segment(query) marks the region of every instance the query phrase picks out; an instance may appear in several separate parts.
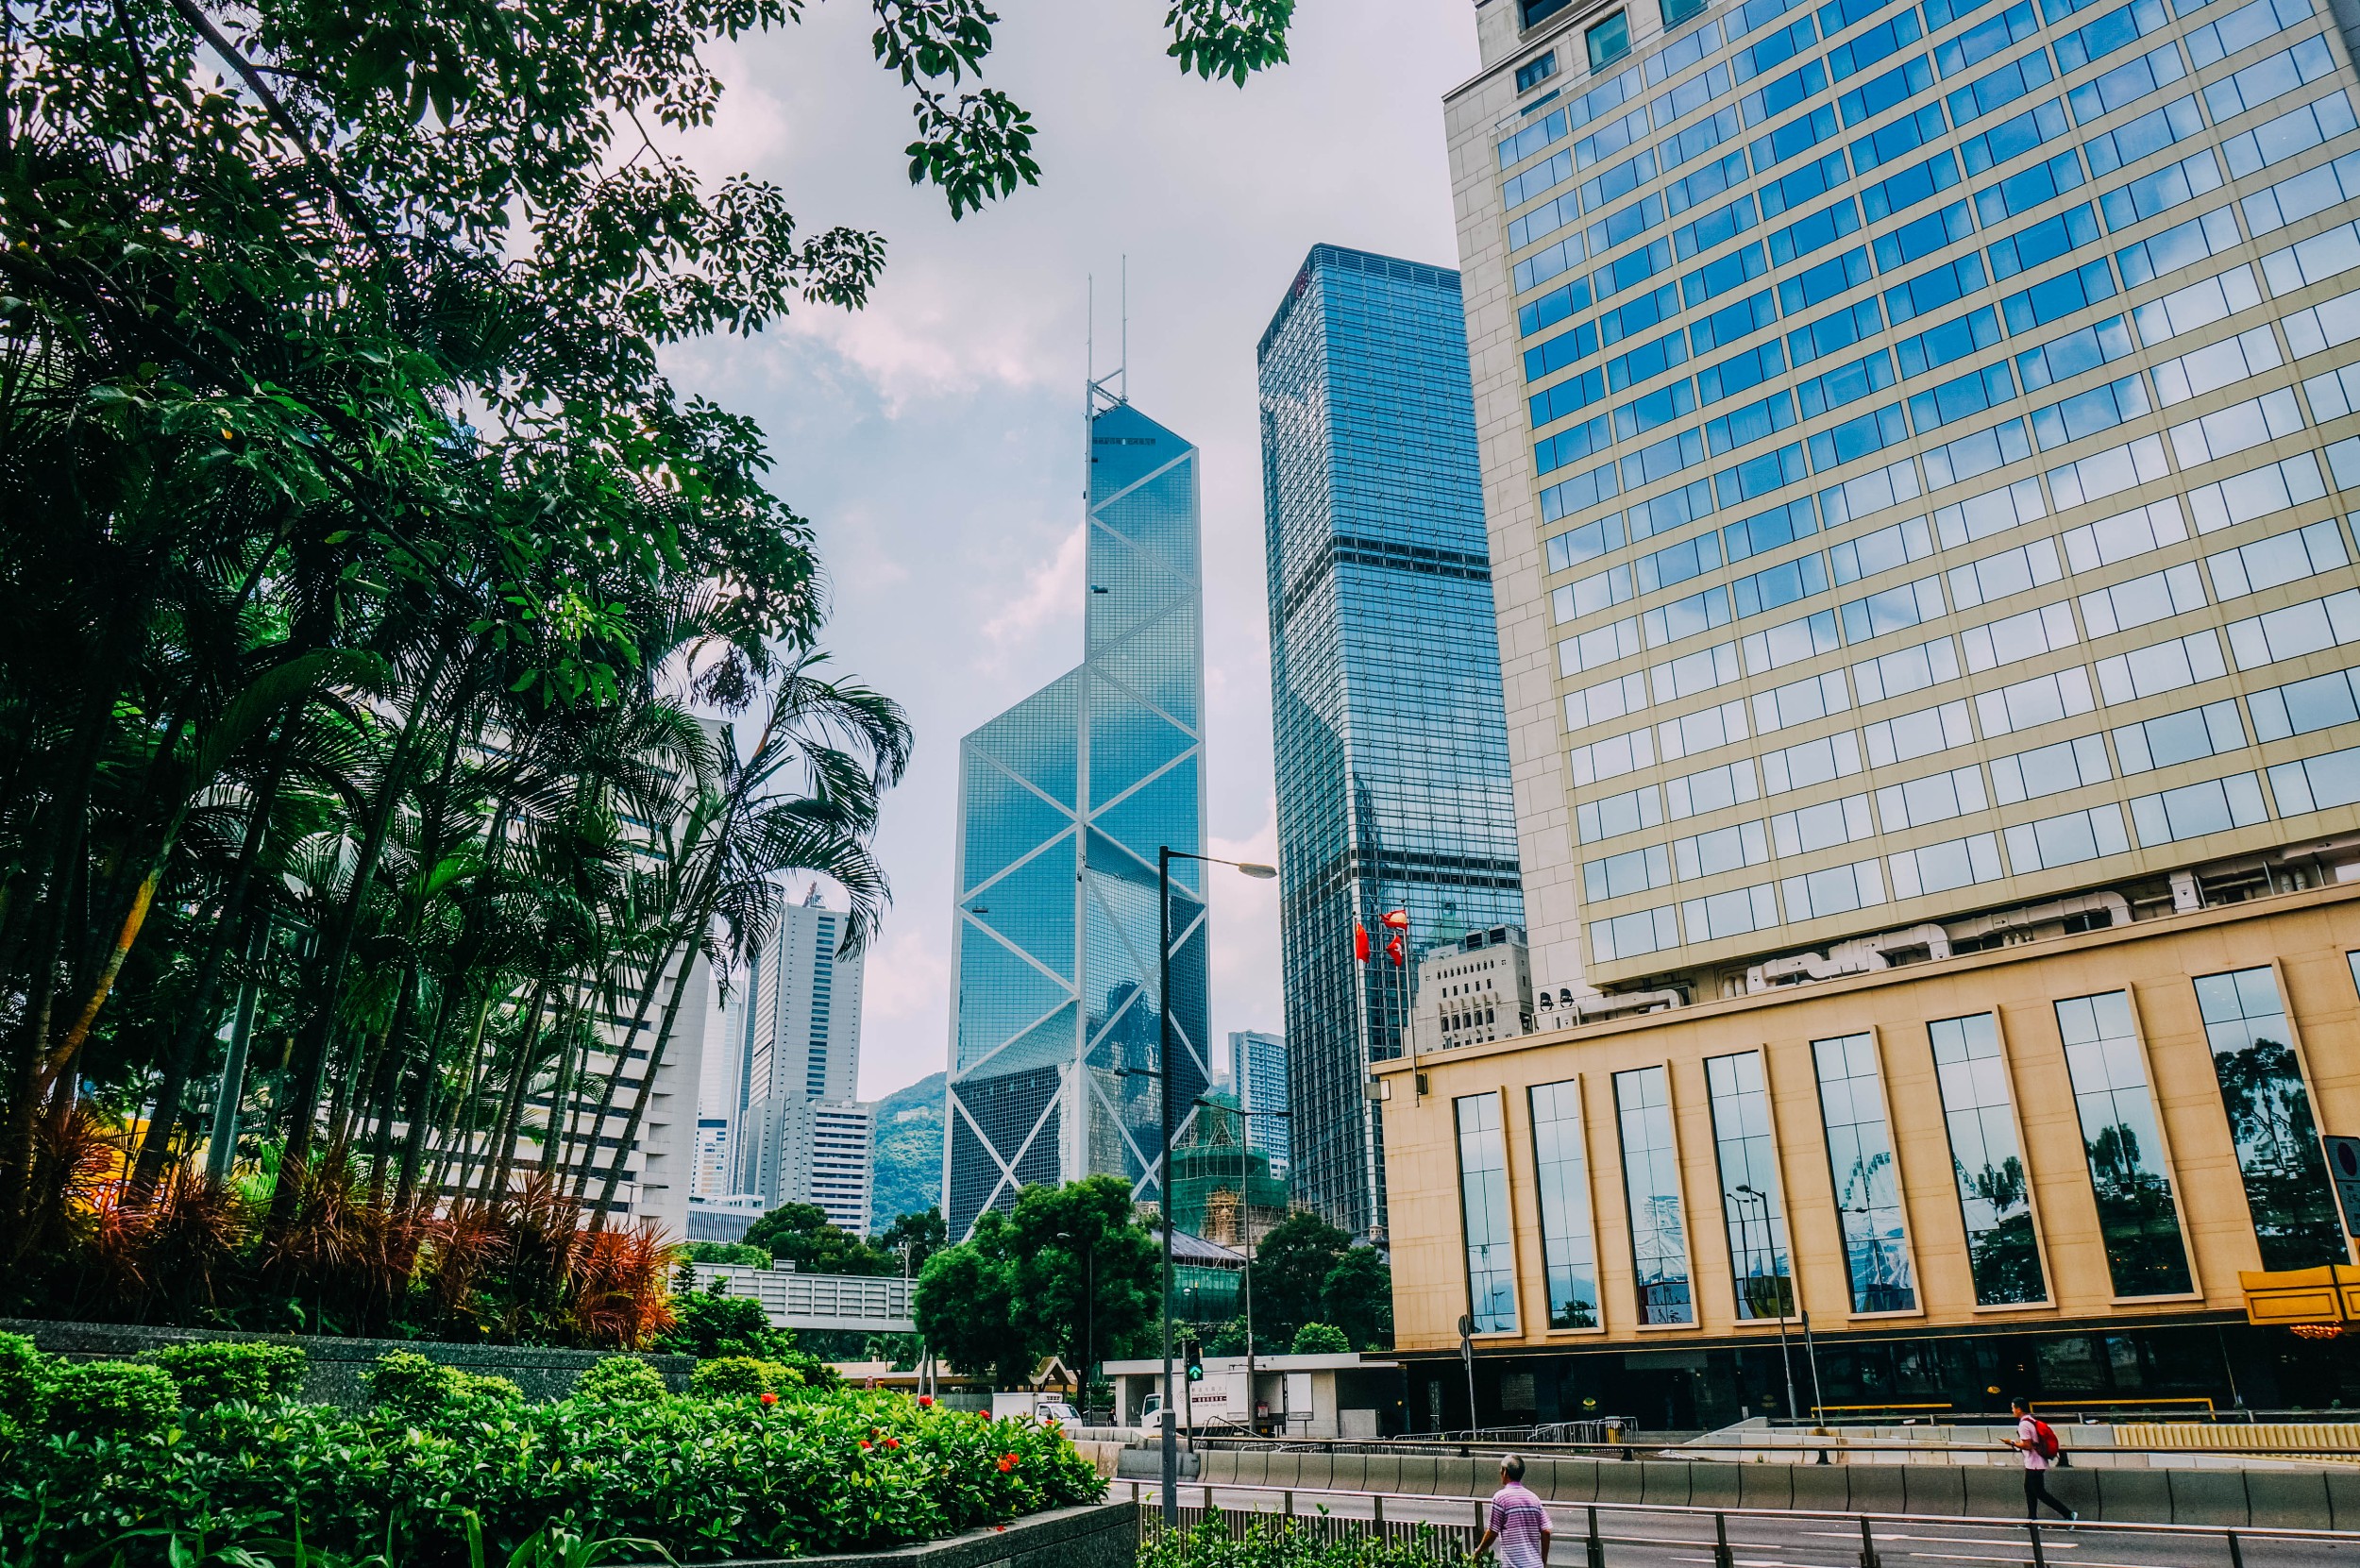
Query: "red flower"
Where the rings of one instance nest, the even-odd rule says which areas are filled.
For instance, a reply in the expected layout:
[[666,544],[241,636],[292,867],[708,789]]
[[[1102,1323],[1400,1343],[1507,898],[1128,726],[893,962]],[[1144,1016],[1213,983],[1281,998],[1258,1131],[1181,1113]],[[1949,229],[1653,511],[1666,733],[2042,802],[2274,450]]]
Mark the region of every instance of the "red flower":
[[995,1526],[995,1529],[1000,1533],[1004,1533],[1007,1527],[1005,1525]]
[[1019,1463],[1018,1457],[1014,1452],[1003,1454],[996,1463],[996,1469],[1003,1475],[1013,1471]]
[[760,1396],[760,1403],[766,1407],[776,1404],[779,1396],[774,1392],[765,1391]]
[[898,1439],[889,1437],[885,1439],[885,1446],[890,1450],[899,1449],[900,1445]]
[[861,1440],[858,1446],[863,1450],[868,1450],[872,1447],[870,1442],[867,1440]]
[[920,1408],[931,1408],[934,1402],[931,1395],[920,1394],[918,1398],[918,1403]]

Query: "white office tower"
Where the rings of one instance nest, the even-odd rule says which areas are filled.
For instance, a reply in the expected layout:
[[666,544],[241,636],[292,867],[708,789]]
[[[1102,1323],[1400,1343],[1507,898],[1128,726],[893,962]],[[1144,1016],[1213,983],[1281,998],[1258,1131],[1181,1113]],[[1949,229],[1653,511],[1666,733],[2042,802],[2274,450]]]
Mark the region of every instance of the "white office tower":
[[748,1010],[742,983],[711,1010],[699,1092],[699,1108],[691,1202],[710,1202],[731,1192],[736,1116],[740,1105],[745,1061],[744,1039]]
[[[870,1180],[869,1107],[856,1101],[862,977],[861,957],[839,955],[847,916],[821,905],[816,886],[803,903],[783,909],[776,930],[746,976],[748,1014],[743,1030],[738,1104],[732,1139],[733,1190],[760,1194],[773,1206],[790,1202],[818,1205],[841,1228],[866,1234]],[[845,1147],[854,1122],[860,1130],[856,1150]]]
[[1286,1041],[1281,1035],[1258,1031],[1232,1031],[1229,1036],[1231,1087],[1247,1117],[1246,1142],[1249,1149],[1267,1156],[1272,1173],[1282,1178],[1288,1173],[1291,1153],[1289,1067]]
[[1405,1043],[1404,1054],[1423,1053],[1517,1037],[1532,1031],[1535,1009],[1526,936],[1521,927],[1508,925],[1465,934],[1458,941],[1429,950],[1419,959],[1412,1027],[1415,1039]]
[[871,1216],[874,1105],[855,1101],[810,1101],[789,1112],[786,1146],[809,1152],[799,1176],[806,1193],[793,1199],[820,1206],[836,1226],[857,1236],[868,1233]]

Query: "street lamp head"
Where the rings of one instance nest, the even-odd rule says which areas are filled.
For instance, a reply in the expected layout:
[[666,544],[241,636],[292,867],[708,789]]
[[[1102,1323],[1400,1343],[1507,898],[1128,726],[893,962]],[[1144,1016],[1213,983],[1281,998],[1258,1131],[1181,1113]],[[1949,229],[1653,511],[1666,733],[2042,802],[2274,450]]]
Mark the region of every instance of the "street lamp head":
[[1258,880],[1273,880],[1279,874],[1274,867],[1255,863],[1237,863],[1237,868],[1246,876]]

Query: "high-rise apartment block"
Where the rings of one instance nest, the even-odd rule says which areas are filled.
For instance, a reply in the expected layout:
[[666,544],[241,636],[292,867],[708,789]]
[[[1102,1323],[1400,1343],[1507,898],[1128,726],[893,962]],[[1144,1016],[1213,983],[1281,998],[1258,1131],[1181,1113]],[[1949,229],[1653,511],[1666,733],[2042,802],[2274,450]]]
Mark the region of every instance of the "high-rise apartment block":
[[1233,1031],[1229,1037],[1231,1087],[1246,1117],[1245,1144],[1252,1151],[1265,1155],[1274,1176],[1287,1176],[1291,1155],[1290,1097],[1287,1046],[1283,1036],[1257,1031]]
[[857,1100],[863,969],[861,954],[840,953],[847,917],[823,906],[815,886],[805,902],[783,907],[774,934],[742,980],[748,990],[737,1045],[742,1060],[732,1136],[732,1193],[758,1193],[773,1206],[788,1202],[818,1205],[834,1224],[860,1235],[869,1227],[869,1154],[865,1130],[856,1165],[842,1147],[846,1124],[868,1125],[868,1108]]
[[1333,1222],[1365,1234],[1385,1221],[1382,1150],[1366,1087],[1370,1057],[1391,1056],[1402,1036],[1408,992],[1382,954],[1366,967],[1355,962],[1354,922],[1378,933],[1386,911],[1408,910],[1405,962],[1440,934],[1524,920],[1507,742],[1458,276],[1433,266],[1321,244],[1306,259],[1258,345],[1281,904],[1282,966],[1293,1116],[1291,1176],[1298,1197]]
[[2360,1391],[2360,1358],[2248,1322],[2246,1278],[2350,1260],[2317,1134],[2360,1128],[2360,1087],[2344,1043],[2360,1017],[2360,124],[2347,43],[2318,0],[1486,1],[1475,8],[1485,68],[1446,100],[1535,970],[1558,1027],[1428,1058],[1426,1094],[1391,1083],[1398,1317],[1422,1423],[1466,1425],[1456,1324],[1475,1319],[1481,1420],[1557,1419],[1598,1406],[1679,1426],[1790,1408],[1779,1336],[1811,1312],[1827,1401],[1988,1409],[1997,1393],[2321,1403]]
[[1162,848],[1196,854],[1206,844],[1202,786],[1202,588],[1196,448],[1095,383],[1089,396],[1084,665],[965,737],[960,750],[959,889],[952,936],[955,989],[946,1102],[945,1212],[952,1236],[964,1237],[985,1208],[1011,1206],[1020,1187],[1117,1172],[1146,1197],[1162,1180],[1155,1164],[1164,1089],[1184,1124],[1209,1076],[1205,869],[1193,860],[1172,862],[1169,964],[1173,1054],[1159,1064],[1158,859]]

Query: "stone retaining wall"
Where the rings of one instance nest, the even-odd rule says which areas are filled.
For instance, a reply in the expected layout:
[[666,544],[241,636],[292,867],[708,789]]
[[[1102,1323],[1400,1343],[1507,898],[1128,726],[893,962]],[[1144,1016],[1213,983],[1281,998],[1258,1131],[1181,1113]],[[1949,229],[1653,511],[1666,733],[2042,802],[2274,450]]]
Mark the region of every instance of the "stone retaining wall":
[[[215,1341],[264,1342],[295,1346],[306,1352],[307,1367],[300,1398],[355,1411],[371,1403],[362,1375],[387,1353],[405,1349],[470,1373],[509,1377],[531,1401],[554,1400],[569,1395],[582,1372],[610,1353],[554,1348],[285,1335],[222,1330],[193,1330],[154,1326],[0,1319],[0,1331],[30,1337],[42,1351],[77,1360],[131,1358],[143,1351],[178,1343]],[[675,1391],[684,1391],[695,1362],[686,1356],[657,1355],[646,1357]]]
[[790,1560],[734,1560],[700,1568],[781,1568],[790,1560],[795,1568],[1135,1568],[1139,1529],[1139,1507],[1128,1500],[1064,1509],[1021,1518],[1003,1527],[980,1529],[949,1539],[876,1552],[806,1557]]

